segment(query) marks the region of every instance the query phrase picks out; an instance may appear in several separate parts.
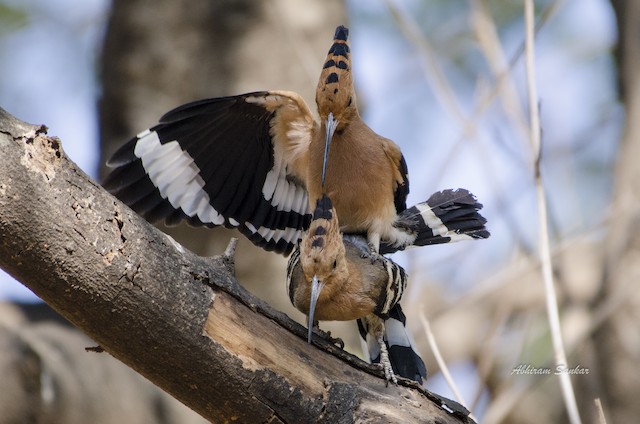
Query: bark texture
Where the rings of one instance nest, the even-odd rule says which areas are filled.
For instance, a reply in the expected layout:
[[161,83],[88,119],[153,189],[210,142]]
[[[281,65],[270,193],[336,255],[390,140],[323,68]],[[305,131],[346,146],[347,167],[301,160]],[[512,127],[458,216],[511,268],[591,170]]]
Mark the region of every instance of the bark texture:
[[305,329],[239,287],[233,275],[233,258],[225,254],[212,258],[198,257],[149,224],[102,189],[65,157],[59,139],[46,136],[46,128],[22,123],[0,109],[0,235],[0,265],[109,352],[212,422],[334,422],[410,422],[439,423],[470,422],[461,408],[450,414],[439,407],[441,399],[411,382],[385,387],[381,371],[322,341],[315,341],[325,352],[304,342]]

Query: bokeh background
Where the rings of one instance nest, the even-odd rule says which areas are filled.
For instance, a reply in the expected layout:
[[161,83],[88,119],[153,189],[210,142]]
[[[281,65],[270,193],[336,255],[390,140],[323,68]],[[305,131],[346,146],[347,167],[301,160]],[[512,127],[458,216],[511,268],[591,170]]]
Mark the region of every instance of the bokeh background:
[[[424,332],[423,319],[429,320],[439,348],[468,407],[484,423],[566,422],[558,377],[511,373],[520,364],[554,368],[538,255],[538,227],[526,93],[523,2],[514,0],[320,0],[255,2],[248,0],[196,2],[164,0],[0,0],[0,106],[26,122],[48,125],[50,134],[60,137],[67,154],[97,181],[105,174],[104,161],[123,142],[154,123],[166,111],[190,100],[268,89],[297,90],[313,106],[316,81],[337,24],[349,26],[359,107],[366,122],[376,131],[400,144],[410,169],[410,205],[426,199],[438,189],[465,187],[479,197],[492,234],[489,240],[415,249],[393,256],[410,274],[410,288],[402,302],[415,338],[429,369],[428,389],[453,398],[439,370]],[[571,377],[584,423],[599,422],[593,400],[600,397],[609,422],[634,422],[640,413],[634,394],[640,391],[640,379],[633,378],[640,356],[637,278],[639,157],[638,100],[640,4],[632,0],[536,0],[536,67],[543,140],[542,173],[548,201],[554,272],[569,368],[586,368],[589,373]],[[238,279],[248,288],[299,321],[304,317],[289,305],[285,292],[285,258],[258,250],[242,239],[237,253]],[[52,334],[40,327],[56,320],[41,310],[34,295],[6,274],[0,274],[0,297],[7,301],[0,310],[0,327],[9,341],[26,332]],[[29,413],[63,417],[61,397],[43,398],[42,372],[56,364],[36,355],[39,391],[23,390],[25,376],[16,377],[16,390],[0,390],[0,423],[20,422],[19,398],[23,395],[27,406],[36,397],[41,408],[27,408]],[[233,231],[180,228],[162,228],[190,249],[207,256],[221,253]],[[115,418],[89,407],[96,400],[78,393],[66,407],[84,402],[98,422],[114,422],[125,409],[122,398],[113,399]],[[348,349],[359,355],[356,324],[322,324],[347,341]],[[5,378],[26,356],[0,354],[0,378]],[[100,384],[94,376],[73,377],[74,366],[64,372],[70,387]],[[81,339],[69,355],[87,356],[82,347],[92,343]],[[101,367],[108,361],[98,356],[92,366]],[[169,413],[159,411],[165,422],[172,422]],[[176,422],[199,418],[179,415]],[[18,419],[7,418],[9,408]]]

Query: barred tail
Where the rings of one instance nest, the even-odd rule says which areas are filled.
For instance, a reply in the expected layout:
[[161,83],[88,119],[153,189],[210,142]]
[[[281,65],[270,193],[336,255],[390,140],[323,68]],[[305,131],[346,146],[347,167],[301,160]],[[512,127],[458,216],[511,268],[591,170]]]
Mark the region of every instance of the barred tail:
[[448,189],[434,194],[426,201],[405,210],[399,215],[395,225],[415,234],[415,239],[407,246],[398,246],[382,243],[380,249],[380,253],[384,254],[402,250],[407,247],[446,243],[474,239],[486,239],[491,235],[485,226],[487,221],[478,211],[484,206],[477,201],[476,197],[466,189]]
[[347,41],[349,32],[347,28],[343,26],[339,26],[336,30],[333,41],[326,58],[319,80],[316,92],[316,101],[321,119],[325,119],[331,111],[336,117],[342,111],[352,108],[355,110],[355,104],[352,74],[351,69],[350,49]]
[[[400,304],[396,304],[389,312],[389,317],[384,320],[385,330],[384,340],[389,353],[389,357],[394,373],[403,377],[414,380],[421,384],[427,377],[427,372],[426,367],[422,359],[415,349],[413,339],[406,327],[406,318],[401,308]],[[375,338],[368,330],[366,320],[362,319],[357,319],[358,327],[362,341],[364,351],[368,352],[371,363],[380,363],[380,347]]]

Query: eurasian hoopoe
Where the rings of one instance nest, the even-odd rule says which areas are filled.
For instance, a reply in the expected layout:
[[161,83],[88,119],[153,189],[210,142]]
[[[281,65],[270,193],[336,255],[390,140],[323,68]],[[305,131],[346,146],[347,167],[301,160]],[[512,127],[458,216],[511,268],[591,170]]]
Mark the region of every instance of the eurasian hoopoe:
[[322,181],[336,208],[344,231],[364,234],[377,252],[380,242],[398,248],[419,242],[397,217],[406,207],[406,197],[409,189],[406,164],[398,146],[393,142],[374,133],[359,117],[354,94],[347,27],[339,26],[321,72],[316,93],[316,101],[321,123],[317,122],[303,99],[297,93],[286,91],[263,91],[234,96],[201,100],[181,106],[165,114],[157,125],[140,133],[117,151],[107,163],[113,170],[103,183],[106,188],[151,222],[163,220],[168,224],[174,224],[184,219],[194,225],[236,227],[255,244],[267,250],[289,254],[311,221],[311,207],[322,194]]
[[331,198],[337,211],[343,231],[350,233],[365,233],[373,249],[378,252],[381,239],[396,246],[407,246],[412,240],[412,234],[398,227],[396,215],[406,209],[406,199],[409,189],[407,166],[399,147],[392,141],[377,134],[366,125],[359,115],[354,90],[347,28],[341,26],[337,28],[332,45],[326,58],[316,91],[316,101],[321,123],[320,132],[309,145],[309,167],[307,185],[312,206],[326,192]]
[[[362,338],[366,341],[371,360],[382,364],[387,378],[395,381],[394,371],[400,375],[421,382],[426,375],[426,369],[421,359],[412,347],[399,301],[406,286],[407,277],[403,269],[392,261],[371,251],[366,239],[361,236],[341,233],[338,216],[329,197],[324,194],[316,203],[312,223],[289,260],[287,271],[287,289],[292,304],[308,316],[309,343],[311,339],[312,329],[319,320],[357,320]],[[433,244],[475,238],[485,238],[490,236],[484,225],[486,221],[477,211],[483,206],[477,202],[472,194],[465,190],[446,190],[435,194],[427,201],[406,210],[399,216],[416,235],[422,244]],[[388,246],[389,253],[394,250]]]
[[[399,307],[399,301],[406,286],[406,275],[403,269],[392,261],[378,254],[372,262],[370,247],[364,238],[356,236],[343,239],[343,235],[340,231],[336,211],[327,195],[318,199],[310,227],[301,240],[299,249],[295,250],[288,263],[287,286],[290,299],[294,306],[308,316],[308,341],[311,342],[312,330],[319,320],[357,320],[362,322],[359,326],[366,329],[365,334],[374,338],[378,352],[378,360],[384,370],[387,381],[397,382],[385,338],[385,320],[392,308]],[[417,367],[421,369],[417,376],[420,382],[426,375],[426,369],[422,360],[409,346],[404,347],[411,350],[418,363]],[[416,378],[416,375],[411,375],[407,378]]]

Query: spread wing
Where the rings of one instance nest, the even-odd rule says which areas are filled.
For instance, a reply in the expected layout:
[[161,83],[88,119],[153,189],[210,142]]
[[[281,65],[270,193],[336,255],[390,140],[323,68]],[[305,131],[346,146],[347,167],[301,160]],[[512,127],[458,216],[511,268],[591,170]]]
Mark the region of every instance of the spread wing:
[[236,227],[255,244],[267,250],[289,254],[309,224],[311,210],[305,183],[308,145],[317,127],[309,108],[297,93],[282,91],[270,91],[202,100],[183,105],[165,114],[156,126],[142,132],[121,147],[107,163],[113,169],[103,184],[106,189],[151,222],[163,220],[170,225],[186,220],[193,225]]

